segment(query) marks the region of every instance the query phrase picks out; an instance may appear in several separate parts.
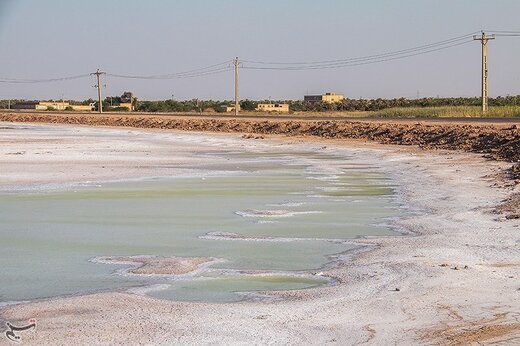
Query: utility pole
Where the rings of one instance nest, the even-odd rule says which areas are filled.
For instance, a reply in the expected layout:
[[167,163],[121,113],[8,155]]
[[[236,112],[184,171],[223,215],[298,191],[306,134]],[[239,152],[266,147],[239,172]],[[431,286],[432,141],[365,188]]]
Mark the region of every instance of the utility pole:
[[481,41],[482,49],[482,91],[481,95],[482,99],[482,111],[483,113],[487,112],[488,108],[488,80],[487,57],[487,44],[489,40],[495,39],[495,35],[488,37],[483,30],[481,36],[474,36],[473,39],[476,40]]
[[235,91],[234,95],[235,105],[235,116],[239,115],[238,114],[240,105],[239,104],[239,67],[240,63],[238,57],[236,57],[233,62],[234,63],[235,75]]
[[105,72],[101,72],[98,68],[97,71],[95,73],[91,73],[91,75],[96,75],[97,79],[97,85],[95,86],[98,90],[98,112],[101,113],[103,112],[102,105],[102,85],[100,82],[100,76],[104,74],[105,74]]
[[202,112],[201,103],[199,99],[196,99],[196,107],[198,110],[200,115],[202,115]]

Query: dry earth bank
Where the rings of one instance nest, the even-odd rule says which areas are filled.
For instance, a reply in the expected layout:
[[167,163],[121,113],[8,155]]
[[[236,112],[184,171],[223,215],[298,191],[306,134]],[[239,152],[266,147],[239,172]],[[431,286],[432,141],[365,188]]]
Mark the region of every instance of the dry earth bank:
[[363,121],[332,120],[320,121],[297,120],[291,121],[282,120],[220,119],[193,117],[176,118],[165,116],[139,115],[116,115],[33,113],[1,113],[0,121],[11,122],[29,122],[79,124],[98,126],[122,126],[126,127],[172,129],[191,131],[230,132],[265,134],[279,134],[291,136],[314,136],[323,138],[352,139],[363,139],[376,141],[383,144],[417,145],[423,148],[451,149],[488,154],[494,158],[514,162],[520,162],[520,127],[516,124],[450,124],[448,120],[441,123],[426,123],[419,121],[414,123],[384,120],[367,122]]

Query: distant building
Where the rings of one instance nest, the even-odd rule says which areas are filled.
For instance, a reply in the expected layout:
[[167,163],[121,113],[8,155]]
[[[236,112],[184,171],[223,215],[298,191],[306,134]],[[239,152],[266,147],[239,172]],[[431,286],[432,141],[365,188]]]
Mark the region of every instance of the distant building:
[[125,103],[121,102],[117,107],[121,108],[125,108],[129,111],[133,111],[134,109],[133,104],[131,103]]
[[134,105],[133,105],[135,97],[134,97],[132,92],[125,91],[121,97],[121,102],[119,106],[120,107],[126,108],[130,111],[134,111]]
[[120,98],[121,102],[117,105],[115,105],[116,107],[125,108],[129,110],[127,111],[134,111],[134,103],[135,97],[134,97],[132,92],[129,92],[127,91],[123,93]]
[[68,102],[56,102],[52,101],[48,102],[42,101],[41,102],[35,101],[29,101],[27,102],[18,103],[11,105],[11,109],[28,110],[53,110],[62,111],[66,110],[83,111],[94,111],[94,104],[86,105],[72,105]]
[[72,108],[73,111],[82,111],[89,112],[94,110],[95,108],[95,104],[93,103],[89,105],[71,105],[68,107]]
[[26,110],[35,110],[37,105],[40,103],[36,101],[25,101],[27,102],[22,102],[11,104],[10,107],[11,109]]
[[[227,106],[226,108],[226,112],[229,113],[234,112],[235,110],[235,106]],[[238,111],[240,111],[240,107],[239,105]]]
[[308,95],[304,96],[304,101],[311,102],[322,102],[331,104],[334,103],[338,103],[345,99],[346,98],[342,95],[341,95],[331,92],[320,95]]
[[268,103],[270,104],[258,104],[257,108],[256,109],[257,111],[266,112],[271,112],[288,113],[289,111],[289,104],[274,104]]

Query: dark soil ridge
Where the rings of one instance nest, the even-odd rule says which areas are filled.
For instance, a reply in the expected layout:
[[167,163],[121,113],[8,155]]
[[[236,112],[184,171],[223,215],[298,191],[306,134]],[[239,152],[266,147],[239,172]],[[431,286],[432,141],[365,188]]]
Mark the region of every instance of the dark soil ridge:
[[382,120],[378,122],[346,121],[342,120],[312,121],[296,120],[292,121],[262,120],[187,118],[170,119],[166,116],[149,116],[79,115],[30,114],[0,114],[0,121],[15,122],[60,123],[99,126],[118,126],[144,128],[172,129],[190,131],[230,132],[243,133],[289,135],[290,136],[312,136],[324,138],[349,139],[362,139],[374,141],[384,144],[409,145],[416,145],[425,149],[448,149],[487,154],[490,158],[512,162],[520,162],[520,128],[515,125],[506,126],[459,124],[394,123]]

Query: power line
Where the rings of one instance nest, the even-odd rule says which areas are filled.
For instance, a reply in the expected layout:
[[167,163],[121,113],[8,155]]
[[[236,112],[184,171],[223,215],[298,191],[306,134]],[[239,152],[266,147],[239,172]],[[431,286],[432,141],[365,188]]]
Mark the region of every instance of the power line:
[[[216,74],[228,71],[232,69],[229,65],[229,61],[205,67],[176,73],[159,75],[143,76],[139,76],[116,74],[107,73],[106,75],[115,78],[138,79],[176,79],[191,78]],[[6,78],[0,77],[0,83],[11,83],[15,84],[32,83],[41,83],[65,81],[79,79],[88,77],[92,74],[84,74],[80,75],[48,79],[24,79]],[[229,66],[222,66],[227,65]]]
[[503,36],[505,37],[510,36],[508,37],[520,36],[520,31],[507,31],[501,30],[497,31],[496,29],[495,31],[489,30],[485,31],[485,32],[493,34],[495,36]]
[[485,32],[494,33],[515,33],[520,34],[520,31],[496,31],[488,30]]
[[11,83],[15,84],[34,83],[41,83],[56,82],[72,80],[80,79],[85,78],[90,76],[90,74],[84,74],[80,75],[64,77],[47,79],[20,79],[6,78],[0,77],[0,83]]
[[134,79],[174,79],[189,78],[206,75],[219,73],[230,70],[230,61],[220,63],[201,68],[176,73],[157,75],[144,76],[134,75],[108,74],[106,75],[113,77],[119,78]]
[[177,76],[150,77],[144,76],[129,76],[114,74],[107,74],[107,76],[117,78],[129,79],[152,80],[164,80],[181,79],[192,78],[211,75],[218,74],[228,71],[232,70],[231,66],[218,69],[210,70],[202,72],[190,74],[186,74]]
[[314,65],[331,64],[338,63],[359,61],[376,59],[396,55],[400,55],[433,48],[440,46],[445,46],[455,42],[464,40],[468,39],[478,32],[474,32],[444,40],[428,44],[401,50],[388,52],[375,55],[371,55],[358,57],[341,59],[309,62],[269,62],[261,61],[243,60],[243,62],[248,63],[256,64],[275,65]]
[[[428,44],[401,50],[372,55],[350,58],[309,62],[267,62],[248,60],[242,61],[245,63],[267,65],[287,65],[286,67],[268,66],[264,67],[252,66],[245,66],[242,68],[251,69],[290,70],[325,69],[364,65],[368,63],[376,63],[394,60],[432,52],[442,49],[446,49],[457,45],[468,38],[475,33],[471,33]],[[181,79],[201,77],[227,72],[234,69],[228,60],[220,63],[200,68],[170,74],[152,75],[147,76],[141,75],[128,75],[109,73],[105,74],[110,77],[128,79],[140,79],[144,80],[165,79]],[[26,79],[0,78],[0,83],[24,84],[27,83],[41,83],[67,81],[88,77],[90,74],[79,75],[48,79]]]
[[[379,54],[332,60],[327,60],[307,62],[272,62],[249,60],[241,60],[245,65],[240,64],[240,68],[252,70],[302,71],[307,70],[316,70],[335,69],[380,63],[412,57],[420,55],[427,54],[463,45],[470,43],[475,32],[431,43],[395,51],[386,52]],[[235,60],[231,61],[226,61],[200,68],[175,73],[155,75],[126,75],[122,74],[106,73],[107,77],[130,79],[153,80],[165,80],[195,78],[219,74],[235,70],[235,75],[238,71],[238,67]],[[80,75],[48,79],[26,79],[0,78],[0,83],[40,83],[65,81],[79,79],[88,77],[91,74]],[[494,36],[520,36],[520,31],[489,31],[495,33]]]
[[519,34],[493,34],[494,36],[501,37],[516,37],[520,36],[520,32]]
[[302,66],[280,67],[268,67],[248,66],[244,66],[243,69],[260,70],[271,70],[292,71],[311,70],[334,69],[340,68],[357,66],[366,65],[390,61],[402,59],[406,58],[430,53],[470,43],[473,40],[466,39],[465,41],[456,43],[450,45],[408,54],[393,57],[376,59],[366,59],[365,61],[361,60],[360,62],[354,61],[355,62],[338,63],[315,65]]

